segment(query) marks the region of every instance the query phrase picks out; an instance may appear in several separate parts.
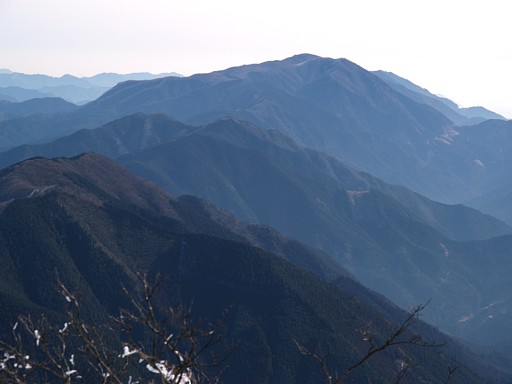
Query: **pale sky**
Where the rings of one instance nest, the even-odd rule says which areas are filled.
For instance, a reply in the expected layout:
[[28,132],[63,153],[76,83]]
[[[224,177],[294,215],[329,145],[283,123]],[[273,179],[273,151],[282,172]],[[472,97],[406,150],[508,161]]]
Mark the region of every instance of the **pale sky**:
[[382,69],[406,78],[436,94],[444,95],[464,107],[480,104],[512,119],[512,100],[509,96],[512,85],[512,26],[508,0],[429,0],[317,0],[313,1],[267,0],[252,1],[208,0],[0,0],[0,67],[26,73],[40,73],[57,76],[69,73],[78,76],[87,76],[103,72],[178,72],[185,75],[223,69],[233,66],[286,58],[299,53],[309,53],[332,58],[346,58],[369,70]]

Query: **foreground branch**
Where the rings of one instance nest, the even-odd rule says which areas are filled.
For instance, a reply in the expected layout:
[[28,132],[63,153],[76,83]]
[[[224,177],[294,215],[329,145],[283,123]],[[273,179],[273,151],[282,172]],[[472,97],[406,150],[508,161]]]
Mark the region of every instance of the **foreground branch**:
[[[302,355],[308,356],[317,362],[325,378],[327,384],[339,384],[344,383],[348,376],[368,361],[371,357],[392,347],[404,345],[410,345],[422,348],[436,348],[444,346],[446,343],[429,342],[424,340],[421,335],[409,332],[411,325],[416,322],[422,312],[428,304],[419,305],[411,310],[405,319],[395,330],[390,336],[381,343],[376,345],[371,324],[366,326],[360,331],[364,341],[368,343],[368,349],[364,356],[363,356],[340,374],[333,374],[326,363],[325,358],[310,350],[296,341],[294,341],[299,351]],[[399,367],[396,379],[397,384],[404,376],[410,364],[404,363]],[[452,373],[450,371],[450,378]]]
[[155,305],[155,294],[159,286],[159,281],[153,284],[149,283],[146,276],[140,276],[143,298],[138,298],[136,294],[123,287],[132,309],[121,309],[120,315],[111,317],[109,324],[90,324],[84,320],[77,295],[69,291],[63,283],[58,282],[58,289],[66,303],[66,320],[62,326],[51,325],[44,317],[35,323],[29,316],[20,316],[12,331],[12,343],[0,339],[0,382],[7,384],[48,383],[76,383],[85,382],[125,384],[148,383],[185,384],[218,383],[220,374],[216,374],[228,353],[217,359],[214,352],[222,349],[221,329],[226,318],[216,323],[192,321],[191,309],[182,306],[161,308]]

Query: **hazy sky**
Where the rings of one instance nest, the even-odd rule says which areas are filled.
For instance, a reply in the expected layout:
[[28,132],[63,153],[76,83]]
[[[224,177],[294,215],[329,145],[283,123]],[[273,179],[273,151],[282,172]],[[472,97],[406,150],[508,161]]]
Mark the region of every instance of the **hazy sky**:
[[203,0],[0,0],[0,67],[27,73],[42,73],[57,76],[67,73],[83,76],[104,72],[178,72],[185,75],[222,69],[233,66],[285,58],[300,53],[310,53],[333,58],[346,58],[369,70],[381,69],[394,72],[435,93],[447,96],[462,106],[481,105],[512,118],[512,100],[509,96],[512,85],[512,25],[510,21],[509,2],[504,0],[429,0],[316,0],[312,1],[266,0],[253,1]]

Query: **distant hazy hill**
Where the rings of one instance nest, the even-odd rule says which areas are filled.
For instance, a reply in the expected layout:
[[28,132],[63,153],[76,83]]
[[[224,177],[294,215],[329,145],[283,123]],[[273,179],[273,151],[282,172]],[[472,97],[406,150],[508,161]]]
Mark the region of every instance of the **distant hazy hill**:
[[162,114],[149,116],[138,114],[114,121],[99,129],[85,129],[47,144],[33,145],[23,145],[1,154],[0,155],[0,168],[25,159],[36,156],[54,157],[59,156],[74,156],[86,152],[96,152],[114,158],[128,153],[137,152],[146,148],[170,141],[178,137],[187,135],[200,128],[182,123]]
[[105,73],[100,74],[90,77],[77,77],[69,75],[65,75],[61,77],[54,77],[43,75],[31,75],[4,70],[0,75],[0,95],[4,95],[13,98],[17,101],[24,101],[28,99],[27,95],[29,91],[40,93],[36,97],[49,96],[60,97],[73,103],[79,104],[96,99],[103,93],[120,82],[130,80],[145,80],[169,76],[181,76],[176,73],[151,74],[149,73],[135,73],[127,74]]
[[374,73],[389,84],[394,89],[408,97],[414,100],[428,105],[436,109],[458,125],[473,125],[489,119],[497,119],[504,120],[504,117],[483,107],[477,107],[461,108],[449,99],[437,96],[432,94],[427,90],[416,85],[406,79],[404,79],[390,72],[380,71],[375,71]]
[[53,95],[49,93],[45,93],[37,90],[27,89],[24,88],[11,86],[12,87],[0,87],[0,100],[8,101],[13,102],[22,102],[31,99],[35,98],[52,97]]
[[84,77],[88,82],[96,86],[101,87],[106,87],[110,88],[121,82],[132,80],[137,81],[149,80],[158,78],[169,77],[181,77],[183,76],[175,72],[157,74],[153,74],[146,72],[141,73],[120,74],[114,73],[103,73],[95,75],[91,77]]
[[479,196],[468,202],[468,204],[491,214],[509,223],[512,223],[512,169],[510,166],[512,159],[512,121],[490,120],[474,126],[464,128],[464,140],[466,145],[469,144],[474,148],[473,153],[468,153],[468,157],[473,156],[477,165],[480,169],[477,175],[477,181],[485,187],[482,188],[483,192]]
[[48,114],[63,113],[69,112],[77,109],[77,106],[60,98],[36,98],[21,102],[14,102],[0,101],[0,113],[5,113],[17,116],[27,116],[36,113]]
[[[155,187],[139,181],[107,159],[93,155],[86,155],[71,159],[32,159],[3,170],[0,175],[1,198],[6,204],[0,215],[0,298],[2,318],[1,332],[9,332],[19,313],[47,313],[51,319],[59,319],[63,306],[50,287],[56,272],[69,288],[80,292],[82,316],[100,321],[126,302],[119,291],[120,282],[135,289],[134,272],[162,273],[162,304],[193,301],[193,315],[215,320],[226,307],[230,309],[225,331],[229,340],[244,342],[228,361],[223,377],[224,383],[238,383],[242,377],[249,382],[292,383],[316,383],[320,374],[316,361],[301,356],[294,343],[295,339],[327,357],[328,365],[342,368],[366,351],[367,345],[356,330],[370,322],[377,338],[381,339],[392,332],[392,324],[405,315],[377,295],[370,293],[353,281],[335,286],[304,270],[249,244],[229,229],[207,219],[202,210],[196,211],[193,205],[174,200]],[[381,384],[396,375],[395,361],[406,357],[416,365],[405,375],[410,382],[445,383],[449,367],[459,367],[451,382],[458,383],[500,382],[492,368],[485,368],[452,340],[444,350],[401,347],[378,355],[349,377],[356,382],[369,379]],[[426,340],[442,340],[447,338],[420,322],[415,328]],[[468,367],[482,375],[480,380]],[[372,302],[366,305],[364,297]],[[343,285],[351,288],[345,292]]]

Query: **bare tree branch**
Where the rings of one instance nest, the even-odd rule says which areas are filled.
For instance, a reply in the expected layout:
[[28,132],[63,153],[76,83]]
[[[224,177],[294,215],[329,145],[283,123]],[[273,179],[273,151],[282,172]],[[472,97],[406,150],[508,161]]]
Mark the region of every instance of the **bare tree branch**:
[[216,323],[192,321],[191,307],[180,306],[159,308],[155,307],[155,295],[160,284],[159,278],[152,285],[144,275],[139,277],[142,284],[142,298],[122,287],[133,309],[121,309],[119,315],[110,318],[111,324],[88,324],[82,316],[78,295],[70,291],[60,280],[57,284],[57,288],[67,304],[65,311],[66,321],[62,326],[51,325],[43,316],[37,323],[27,316],[20,316],[18,321],[13,327],[12,343],[0,340],[0,381],[7,384],[50,383],[96,382],[106,384],[127,384],[146,383],[183,384],[217,383],[218,375],[212,376],[211,372],[219,367],[224,359],[216,360],[213,353],[222,341],[221,330],[225,322],[225,317]]
[[[409,328],[419,317],[419,316],[428,304],[428,302],[417,306],[410,311],[404,321],[400,323],[393,333],[381,343],[377,345],[375,343],[373,331],[371,323],[364,326],[360,331],[364,341],[368,343],[368,349],[366,354],[338,375],[337,373],[333,374],[328,367],[326,363],[325,358],[311,351],[296,341],[295,342],[301,354],[308,356],[319,363],[321,370],[325,377],[327,384],[342,384],[350,374],[359,368],[364,364],[373,356],[389,348],[404,345],[410,345],[425,348],[435,348],[444,346],[446,343],[429,342],[424,340],[421,335],[408,332]],[[401,369],[399,369],[396,378],[396,384],[401,381],[408,369],[408,363]],[[452,373],[450,371],[450,378]]]

